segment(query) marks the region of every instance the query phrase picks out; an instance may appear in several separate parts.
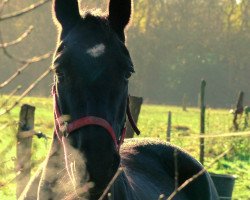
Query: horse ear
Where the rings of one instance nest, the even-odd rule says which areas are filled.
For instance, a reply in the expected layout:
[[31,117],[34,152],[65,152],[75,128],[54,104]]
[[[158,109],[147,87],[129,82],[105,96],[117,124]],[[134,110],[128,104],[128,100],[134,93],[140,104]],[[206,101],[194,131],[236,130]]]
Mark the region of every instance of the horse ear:
[[111,26],[116,32],[122,40],[123,41],[125,41],[124,30],[124,29],[129,22],[131,14],[131,9],[132,5],[131,4],[131,0],[110,0],[109,5],[109,14],[108,18]]
[[53,0],[53,7],[54,15],[57,20],[61,25],[63,29],[64,30],[68,30],[74,26],[81,17],[80,15],[78,3],[78,0]]

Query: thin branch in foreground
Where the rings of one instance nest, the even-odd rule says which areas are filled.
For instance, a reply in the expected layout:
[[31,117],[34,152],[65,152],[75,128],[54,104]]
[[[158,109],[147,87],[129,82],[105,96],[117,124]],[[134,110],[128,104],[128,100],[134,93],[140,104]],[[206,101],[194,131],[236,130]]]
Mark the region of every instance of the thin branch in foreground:
[[35,81],[28,87],[16,101],[7,109],[1,112],[0,111],[0,116],[4,115],[4,114],[8,113],[19,104],[21,100],[31,92],[35,87],[39,83],[46,77],[49,75],[52,70],[50,67],[49,69],[48,69]]
[[0,17],[2,13],[6,4],[7,4],[9,0],[4,0],[0,6]]
[[20,75],[23,70],[27,68],[30,64],[31,63],[26,63],[18,69],[14,74],[10,76],[7,80],[0,84],[0,89],[1,89],[7,85],[11,82],[19,75]]
[[10,124],[6,124],[0,127],[0,131],[5,129],[10,126]]
[[[16,127],[17,123],[10,114],[9,116],[8,114],[8,123],[7,121],[4,125],[0,126],[0,131],[5,130],[7,128],[13,129],[12,130],[13,133],[16,132]],[[5,153],[0,152],[0,155],[4,155]],[[0,132],[3,133],[5,132]]]
[[[15,56],[8,52],[8,51],[3,45],[2,47],[3,53],[9,58],[12,60],[14,60],[22,64],[31,63],[33,63],[41,61],[41,60],[49,58],[53,53],[54,52],[49,52],[43,55],[39,56],[35,56],[29,59],[21,59]],[[3,44],[4,44],[4,41],[3,40],[1,30],[0,33],[0,43]]]
[[183,189],[192,182],[196,179],[202,175],[217,162],[229,152],[233,149],[231,148],[227,150],[221,154],[212,162],[205,168],[204,168],[196,174],[190,178],[188,179],[172,193],[167,199],[167,200],[171,200]]
[[24,60],[16,57],[10,54],[6,49],[6,48],[3,47],[2,49],[3,49],[5,55],[11,59],[16,61],[22,64],[24,64],[29,63],[29,64],[41,61],[42,60],[49,58],[52,54],[53,56],[53,52],[49,52],[40,56],[35,56],[29,59]]
[[50,58],[53,54],[55,52],[50,51],[52,52],[49,52],[40,56],[35,56],[31,58],[26,60],[28,63],[33,63],[38,62],[45,59]]
[[0,43],[0,48],[4,48],[12,46],[21,42],[32,32],[33,28],[33,26],[29,26],[29,28],[25,30],[25,32],[20,36],[16,39],[10,42]]
[[9,14],[3,15],[4,16],[0,17],[0,21],[2,21],[16,17],[18,17],[29,12],[34,10],[39,7],[47,3],[48,2],[52,0],[42,0],[29,6],[19,11],[14,12]]
[[16,160],[15,156],[14,158],[13,156],[11,159],[3,161],[4,162],[0,162],[1,167],[2,166],[7,163],[12,161],[13,162],[17,161]]
[[121,173],[123,170],[123,168],[121,167],[119,167],[116,173],[113,177],[111,181],[110,181],[108,185],[101,196],[98,200],[103,200],[107,194],[113,184],[117,178]]
[[3,184],[0,184],[0,188],[4,188],[5,187],[16,180],[21,173],[21,171],[18,171],[15,177],[10,180],[7,182]]
[[0,109],[1,109],[7,105],[9,101],[22,87],[20,85],[18,86],[12,91],[11,92],[8,96],[8,98],[1,104]]

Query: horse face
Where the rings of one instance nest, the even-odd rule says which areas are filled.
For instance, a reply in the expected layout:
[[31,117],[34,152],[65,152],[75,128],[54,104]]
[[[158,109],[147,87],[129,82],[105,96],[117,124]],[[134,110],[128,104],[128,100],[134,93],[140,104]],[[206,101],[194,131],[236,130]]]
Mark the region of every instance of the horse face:
[[[117,139],[119,138],[125,123],[125,115],[128,92],[128,79],[133,71],[133,65],[128,51],[124,43],[124,29],[130,19],[131,1],[123,1],[111,0],[109,4],[109,15],[105,17],[95,16],[87,13],[84,17],[80,17],[77,0],[55,0],[54,3],[55,16],[61,27],[59,46],[56,52],[54,61],[55,77],[58,99],[59,108],[62,114],[70,117],[69,122],[88,116],[95,116],[104,119],[110,123],[116,134]],[[69,135],[69,141],[72,146],[85,154],[87,161],[87,167],[91,180],[94,181],[99,191],[95,193],[101,192],[114,174],[119,164],[119,156],[112,139],[104,128],[97,126],[91,125],[78,129]]]

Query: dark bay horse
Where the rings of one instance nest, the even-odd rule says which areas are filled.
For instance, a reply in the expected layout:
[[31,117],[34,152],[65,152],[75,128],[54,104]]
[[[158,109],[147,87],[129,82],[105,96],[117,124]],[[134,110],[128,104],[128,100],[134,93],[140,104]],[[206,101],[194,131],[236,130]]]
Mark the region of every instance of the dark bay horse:
[[[128,79],[134,71],[133,65],[128,51],[125,45],[125,39],[124,30],[129,22],[131,14],[131,0],[110,0],[108,14],[104,16],[96,16],[90,13],[80,14],[77,0],[53,0],[54,15],[60,29],[58,46],[54,58],[53,67],[55,74],[53,90],[55,122],[55,132],[50,152],[42,168],[30,182],[19,199],[38,199],[42,200],[83,199],[98,200],[120,166],[124,169],[119,175],[110,189],[112,199],[119,200],[157,200],[162,193],[167,197],[180,185],[188,179],[203,169],[202,165],[189,155],[177,147],[154,140],[140,139],[127,139],[121,147],[124,138],[128,91]],[[182,190],[175,195],[173,199],[190,200],[215,200],[219,198],[209,175],[206,171],[205,173],[189,184]],[[103,199],[109,199],[106,195]]]

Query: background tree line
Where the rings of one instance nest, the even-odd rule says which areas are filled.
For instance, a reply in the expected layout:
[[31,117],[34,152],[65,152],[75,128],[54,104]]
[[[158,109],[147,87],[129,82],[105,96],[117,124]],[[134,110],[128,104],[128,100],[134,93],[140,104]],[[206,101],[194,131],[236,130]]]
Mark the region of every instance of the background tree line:
[[[151,0],[134,0],[134,10],[133,19],[127,34],[127,44],[134,62],[136,73],[131,79],[130,90],[131,94],[144,97],[145,101],[150,103],[181,104],[184,95],[190,105],[197,105],[198,94],[202,77],[208,81],[207,102],[210,106],[221,107],[230,106],[235,102],[239,89],[246,92],[246,104],[250,104],[250,0],[244,0],[161,0],[157,1]],[[23,16],[6,21],[0,23],[3,37],[6,42],[15,38],[30,25],[35,26],[33,31],[25,42],[9,48],[9,51],[14,53],[20,57],[28,57],[33,54],[42,54],[48,51],[53,51],[56,44],[56,30],[51,19],[51,3],[47,3],[40,8]],[[0,93],[5,93],[19,83],[29,85],[31,77],[37,77],[52,61],[46,60],[31,67],[16,80],[7,87],[2,89]],[[0,52],[0,83],[16,71],[17,67],[13,65],[13,61]],[[4,10],[3,14],[18,10],[35,2],[31,0],[22,1],[12,0]],[[49,77],[42,82],[32,94],[48,96],[53,78]],[[98,7],[105,11],[107,4],[102,0],[82,0],[81,6],[88,9]]]

